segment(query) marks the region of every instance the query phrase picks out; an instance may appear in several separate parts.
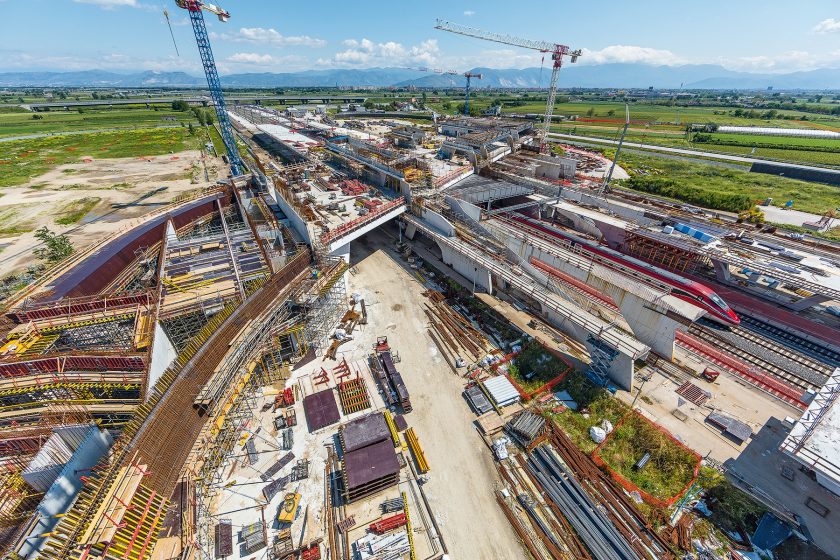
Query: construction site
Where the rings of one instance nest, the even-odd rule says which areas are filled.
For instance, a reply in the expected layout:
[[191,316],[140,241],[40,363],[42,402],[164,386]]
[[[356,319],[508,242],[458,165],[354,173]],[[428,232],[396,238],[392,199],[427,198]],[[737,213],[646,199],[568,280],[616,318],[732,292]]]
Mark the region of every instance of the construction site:
[[[189,192],[54,265],[40,279],[6,300],[0,329],[0,542],[7,558],[174,560],[225,558],[286,560],[589,559],[754,558],[801,541],[819,554],[807,558],[839,558],[840,462],[835,442],[840,425],[840,318],[840,259],[831,245],[773,237],[670,202],[609,186],[623,170],[604,155],[556,143],[549,133],[559,70],[582,54],[564,45],[519,39],[438,21],[437,30],[551,54],[553,71],[544,123],[497,117],[435,118],[429,122],[224,103],[203,12],[230,17],[218,6],[184,0],[203,61],[231,176],[211,188]],[[735,519],[716,492],[723,480],[756,505]]]

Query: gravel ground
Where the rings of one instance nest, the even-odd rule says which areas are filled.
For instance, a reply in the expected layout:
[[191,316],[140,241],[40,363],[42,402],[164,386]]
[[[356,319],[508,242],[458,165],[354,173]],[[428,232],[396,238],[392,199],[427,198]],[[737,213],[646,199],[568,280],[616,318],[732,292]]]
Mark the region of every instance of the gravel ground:
[[387,335],[390,345],[399,352],[402,361],[397,365],[410,393],[413,409],[406,417],[409,425],[415,428],[431,468],[424,488],[452,560],[512,560],[528,558],[510,525],[498,506],[494,496],[494,486],[499,480],[490,451],[480,438],[473,423],[475,418],[461,394],[464,384],[442,357],[427,332],[427,319],[423,311],[425,288],[391,249],[394,241],[380,230],[352,243],[351,260],[355,273],[349,276],[348,293],[360,292],[368,302],[369,324],[354,334],[355,340],[341,347],[340,354],[356,355],[365,347],[368,352],[377,335]]

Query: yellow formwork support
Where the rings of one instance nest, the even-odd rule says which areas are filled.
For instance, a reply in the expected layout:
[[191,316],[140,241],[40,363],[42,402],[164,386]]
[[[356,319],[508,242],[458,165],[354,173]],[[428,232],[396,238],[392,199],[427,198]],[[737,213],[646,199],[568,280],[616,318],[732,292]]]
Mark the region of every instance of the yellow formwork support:
[[393,417],[390,411],[386,409],[384,413],[385,419],[391,435],[395,447],[401,445],[399,435],[395,425]]
[[415,458],[418,468],[421,473],[425,473],[429,471],[429,466],[422,448],[413,428],[408,428],[406,431],[406,439]]
[[402,495],[404,507],[404,512],[406,519],[406,527],[410,548],[410,560],[416,560],[416,554],[411,523],[410,516],[408,498],[407,493],[403,491]]

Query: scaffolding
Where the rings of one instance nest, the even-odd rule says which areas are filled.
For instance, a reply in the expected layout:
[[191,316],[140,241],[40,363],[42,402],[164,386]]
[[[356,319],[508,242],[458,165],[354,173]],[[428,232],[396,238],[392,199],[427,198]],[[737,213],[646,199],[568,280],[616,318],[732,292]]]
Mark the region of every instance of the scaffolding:
[[242,433],[252,420],[256,411],[256,389],[270,380],[270,372],[263,366],[261,358],[255,368],[241,376],[229,389],[224,399],[224,403],[218,410],[218,414],[211,418],[193,450],[184,471],[183,483],[192,485],[194,489],[192,505],[195,524],[181,530],[192,536],[187,543],[196,549],[202,557],[209,559],[215,557],[214,551],[215,541],[213,531],[215,517],[211,508],[216,497],[224,485],[225,468]]
[[591,349],[590,354],[591,361],[586,375],[596,384],[605,388],[609,381],[609,369],[613,361],[619,356],[619,352],[615,349],[606,344],[600,339],[590,335],[586,339]]
[[325,351],[330,332],[338,323],[345,310],[347,299],[344,275],[350,266],[342,259],[323,259],[322,263],[328,264],[319,273],[310,280],[309,286],[302,290],[298,302],[303,307],[305,320],[304,337],[318,356],[322,355]]
[[679,272],[695,273],[699,265],[711,266],[709,259],[690,247],[681,247],[662,242],[647,235],[644,235],[642,231],[637,229],[628,229],[625,233],[625,242],[626,252],[632,256],[662,267]]

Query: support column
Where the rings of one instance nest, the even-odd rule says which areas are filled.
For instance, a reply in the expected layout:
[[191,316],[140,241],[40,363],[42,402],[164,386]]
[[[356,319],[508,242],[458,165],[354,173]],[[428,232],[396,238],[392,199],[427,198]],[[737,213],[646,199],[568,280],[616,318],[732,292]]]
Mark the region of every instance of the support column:
[[728,263],[723,262],[715,259],[711,259],[713,264],[717,280],[726,283],[728,283],[732,281]]

